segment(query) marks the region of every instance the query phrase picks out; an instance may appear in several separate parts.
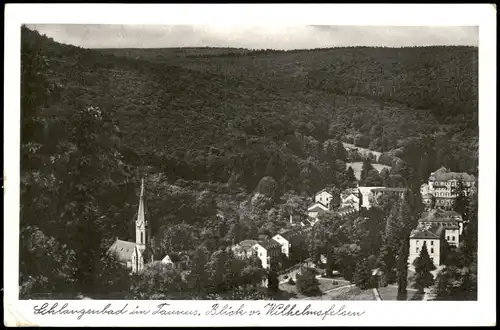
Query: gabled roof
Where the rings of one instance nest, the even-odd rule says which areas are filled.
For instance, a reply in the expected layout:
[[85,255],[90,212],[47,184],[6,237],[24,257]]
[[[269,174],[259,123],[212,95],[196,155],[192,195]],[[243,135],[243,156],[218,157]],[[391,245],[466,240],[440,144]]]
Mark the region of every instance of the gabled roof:
[[132,260],[132,257],[135,251],[136,246],[136,242],[130,242],[117,239],[109,249],[108,251],[111,253],[115,253],[119,260],[123,262],[130,261]]
[[324,211],[328,210],[328,207],[323,204],[319,202],[316,202],[308,208],[308,211],[318,211],[322,210]]
[[316,193],[315,196],[316,196],[324,192],[328,193],[328,194],[332,195],[326,188],[324,189],[323,189]]
[[261,245],[264,249],[269,250],[267,249],[277,248],[281,248],[281,244],[274,240],[274,239],[270,239],[268,240],[264,240],[258,241],[257,245],[258,244]]

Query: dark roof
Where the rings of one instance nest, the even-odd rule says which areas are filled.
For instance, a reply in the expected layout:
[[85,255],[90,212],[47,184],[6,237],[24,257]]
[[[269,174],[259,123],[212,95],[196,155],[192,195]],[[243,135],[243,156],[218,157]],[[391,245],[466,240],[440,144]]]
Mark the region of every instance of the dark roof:
[[294,229],[278,234],[284,238],[289,241],[293,239],[299,238],[301,237],[303,233],[301,230]]
[[342,215],[350,213],[354,213],[356,210],[356,209],[350,206],[345,206],[340,208],[335,211],[337,214]]
[[179,254],[175,253],[170,253],[166,254],[168,255],[171,261],[175,263],[176,262],[182,261],[181,260],[181,256]]
[[112,253],[115,253],[120,261],[128,261],[132,260],[132,256],[133,256],[136,245],[136,243],[134,242],[130,242],[117,239],[109,249],[108,251]]
[[282,245],[273,239],[268,239],[270,240],[264,240],[258,241],[258,244],[265,248],[267,251],[267,249],[276,248],[280,248],[281,246]]

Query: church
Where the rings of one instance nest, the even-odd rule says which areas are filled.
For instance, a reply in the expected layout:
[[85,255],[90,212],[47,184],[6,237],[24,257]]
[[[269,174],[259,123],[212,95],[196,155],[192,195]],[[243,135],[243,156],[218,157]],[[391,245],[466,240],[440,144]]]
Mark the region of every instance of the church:
[[131,242],[117,239],[109,249],[109,253],[114,253],[120,262],[129,269],[133,273],[138,273],[142,271],[146,263],[153,261],[153,254],[151,253],[150,230],[146,216],[146,210],[144,198],[144,179],[142,179],[137,217],[135,223],[135,242]]

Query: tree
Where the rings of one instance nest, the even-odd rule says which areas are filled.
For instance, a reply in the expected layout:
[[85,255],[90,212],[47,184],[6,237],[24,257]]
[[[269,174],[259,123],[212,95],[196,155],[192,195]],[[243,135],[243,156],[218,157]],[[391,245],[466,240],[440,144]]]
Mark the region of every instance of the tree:
[[464,222],[468,222],[468,210],[470,201],[467,195],[469,190],[465,185],[464,181],[461,179],[459,179],[456,186],[452,189],[452,193],[456,196],[453,202],[453,210],[459,213],[463,217]]
[[373,286],[372,272],[372,269],[370,269],[369,264],[367,260],[363,258],[360,258],[356,264],[356,268],[354,274],[353,281],[357,287],[358,287],[363,290],[370,288]]
[[133,290],[136,296],[140,299],[158,299],[156,298],[166,299],[174,297],[177,298],[181,295],[186,292],[186,286],[179,271],[159,261],[156,261],[145,266],[143,270],[135,279]]
[[346,181],[350,183],[351,187],[352,186],[357,182],[357,180],[355,176],[354,171],[351,166],[349,166],[346,171]]
[[363,183],[366,186],[381,186],[383,183],[378,171],[374,168],[370,170],[367,173]]
[[319,294],[320,292],[319,286],[319,282],[316,278],[315,273],[310,269],[304,269],[301,274],[296,274],[296,285],[299,292],[300,293],[306,296],[314,296]]
[[371,160],[367,158],[363,161],[363,163],[362,168],[360,176],[360,183],[361,181],[362,185],[366,185],[364,183],[367,178],[370,171],[370,170],[374,169],[374,168],[371,163]]
[[423,293],[425,288],[429,287],[434,283],[434,279],[431,271],[435,270],[436,268],[430,257],[428,253],[427,248],[425,241],[419,255],[414,261],[413,264],[415,268],[415,275],[414,282],[415,280],[414,288],[418,289],[419,293]]
[[273,199],[276,198],[277,190],[278,187],[276,182],[272,177],[268,176],[261,178],[256,188],[255,192],[265,196]]
[[340,140],[337,140],[335,144],[335,154],[336,158],[341,160],[344,161],[347,159],[347,154],[348,154]]

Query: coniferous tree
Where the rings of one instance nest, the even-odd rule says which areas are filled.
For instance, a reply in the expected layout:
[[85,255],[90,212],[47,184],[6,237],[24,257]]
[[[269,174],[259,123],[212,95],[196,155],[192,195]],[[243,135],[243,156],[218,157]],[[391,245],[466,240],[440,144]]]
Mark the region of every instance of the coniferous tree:
[[372,278],[372,269],[370,269],[368,261],[364,258],[360,258],[357,263],[353,278],[353,282],[354,282],[356,286],[363,290],[370,288],[371,288],[373,283]]
[[421,293],[423,293],[425,288],[430,287],[434,283],[434,279],[431,271],[435,270],[436,268],[434,264],[430,258],[425,241],[419,255],[414,261],[413,264],[415,268],[415,275],[414,280],[415,282],[414,287]]

